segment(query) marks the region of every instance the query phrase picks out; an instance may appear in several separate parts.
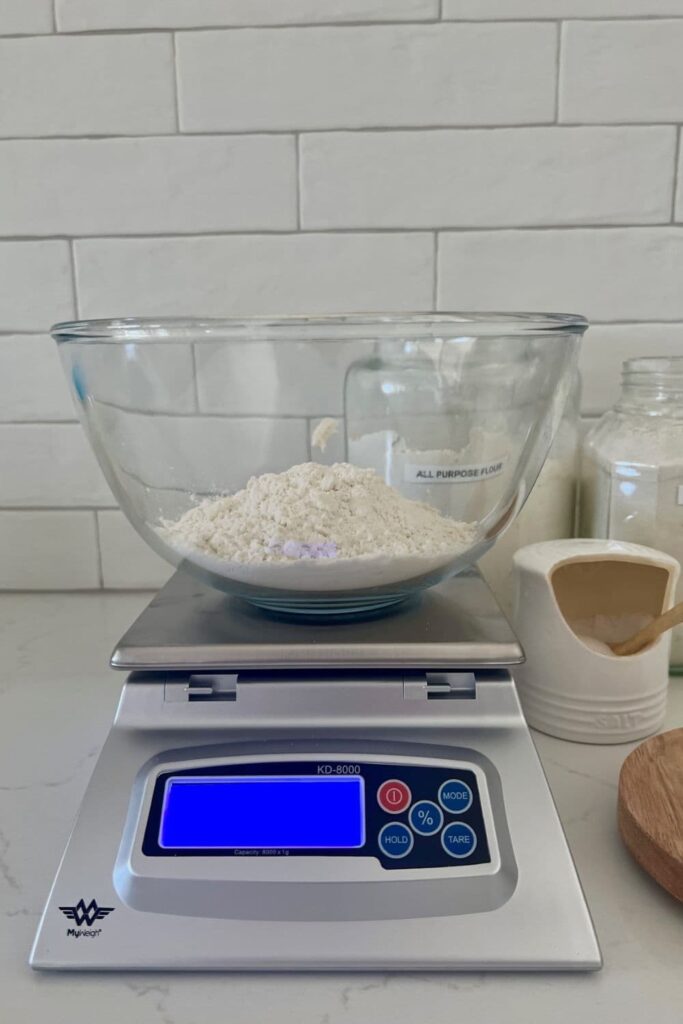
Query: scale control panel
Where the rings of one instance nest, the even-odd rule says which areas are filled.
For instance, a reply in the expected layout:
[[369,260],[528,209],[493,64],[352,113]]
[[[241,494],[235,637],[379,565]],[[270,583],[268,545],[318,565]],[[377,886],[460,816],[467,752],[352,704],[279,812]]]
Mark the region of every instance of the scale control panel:
[[486,786],[481,769],[465,765],[430,765],[341,760],[271,760],[259,762],[215,763],[164,770],[155,779],[141,850],[145,857],[374,857],[386,871],[490,864],[491,858],[483,802]]

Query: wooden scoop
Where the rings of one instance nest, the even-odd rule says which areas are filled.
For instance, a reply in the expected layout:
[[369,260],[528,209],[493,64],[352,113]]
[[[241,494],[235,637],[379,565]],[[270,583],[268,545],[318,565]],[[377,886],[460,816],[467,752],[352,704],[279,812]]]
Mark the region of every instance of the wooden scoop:
[[638,653],[642,648],[656,640],[659,635],[676,626],[683,623],[683,602],[680,602],[666,612],[656,618],[630,638],[624,641],[609,645],[614,654],[621,656],[626,656]]

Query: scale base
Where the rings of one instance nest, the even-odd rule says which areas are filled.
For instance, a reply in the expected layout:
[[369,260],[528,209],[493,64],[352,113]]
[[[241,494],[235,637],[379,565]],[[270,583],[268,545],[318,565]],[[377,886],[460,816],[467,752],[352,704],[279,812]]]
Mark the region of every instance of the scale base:
[[[599,948],[572,860],[509,673],[491,672],[462,673],[451,679],[450,699],[433,699],[428,684],[396,675],[367,685],[353,679],[330,681],[244,681],[228,694],[219,684],[205,686],[217,699],[191,699],[191,680],[177,676],[134,676],[126,683],[116,720],[99,759],[42,918],[30,959],[33,968],[65,970],[442,971],[598,970],[602,963]],[[499,782],[499,795],[492,803],[498,836],[507,836],[514,866],[503,902],[489,910],[466,904],[444,913],[431,907],[427,915],[399,913],[374,917],[371,900],[362,919],[303,920],[280,914],[268,920],[269,901],[236,916],[217,900],[206,916],[133,909],[116,875],[122,839],[130,828],[131,799],[150,765],[173,757],[250,750],[333,750],[358,756],[372,752],[390,760],[413,755],[438,760],[468,752],[473,761],[492,765]]]

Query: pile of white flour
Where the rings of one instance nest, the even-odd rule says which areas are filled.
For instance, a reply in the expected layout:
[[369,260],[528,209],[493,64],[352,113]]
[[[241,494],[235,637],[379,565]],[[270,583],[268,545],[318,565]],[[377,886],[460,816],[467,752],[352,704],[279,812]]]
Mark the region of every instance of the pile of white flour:
[[332,591],[368,587],[409,580],[444,566],[475,542],[475,526],[445,517],[430,505],[405,498],[371,469],[362,469],[345,462],[327,466],[306,462],[279,474],[266,474],[250,479],[245,489],[231,495],[205,500],[173,522],[164,520],[158,530],[163,539],[183,555],[224,576],[254,585],[291,589]]

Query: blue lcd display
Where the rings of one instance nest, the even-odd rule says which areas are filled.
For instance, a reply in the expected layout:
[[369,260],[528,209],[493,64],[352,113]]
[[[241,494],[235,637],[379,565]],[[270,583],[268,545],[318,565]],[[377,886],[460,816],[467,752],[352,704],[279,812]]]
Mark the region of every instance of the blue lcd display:
[[363,777],[324,778],[313,776],[243,776],[219,777],[172,777],[166,781],[159,836],[159,847],[166,849],[189,849],[286,848],[329,849],[361,847],[365,842]]

